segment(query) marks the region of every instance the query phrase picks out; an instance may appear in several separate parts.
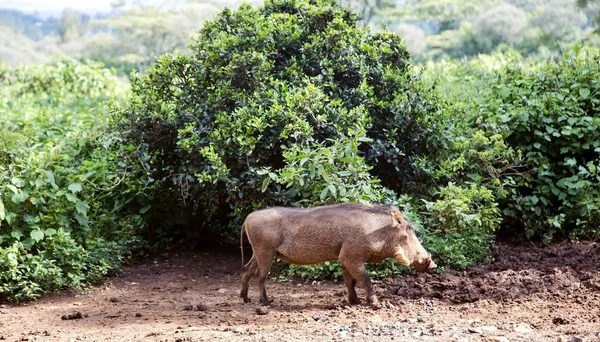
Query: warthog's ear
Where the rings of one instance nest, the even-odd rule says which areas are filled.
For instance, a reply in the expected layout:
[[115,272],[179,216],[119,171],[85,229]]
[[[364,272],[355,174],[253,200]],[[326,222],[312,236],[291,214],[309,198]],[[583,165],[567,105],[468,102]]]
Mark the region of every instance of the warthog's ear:
[[391,214],[392,218],[392,222],[394,226],[399,226],[405,223],[405,219],[402,214],[398,211],[394,210]]

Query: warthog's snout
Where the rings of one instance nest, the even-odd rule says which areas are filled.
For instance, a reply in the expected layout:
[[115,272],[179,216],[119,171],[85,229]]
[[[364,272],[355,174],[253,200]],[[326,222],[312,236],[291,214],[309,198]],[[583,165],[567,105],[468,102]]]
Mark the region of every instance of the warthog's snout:
[[429,272],[433,272],[437,267],[437,266],[434,261],[430,258],[429,257],[429,261],[428,263],[427,270],[425,271]]
[[437,267],[436,263],[432,260],[430,254],[428,257],[424,259],[420,262],[416,262],[413,266],[417,271],[422,272],[431,272],[437,268]]

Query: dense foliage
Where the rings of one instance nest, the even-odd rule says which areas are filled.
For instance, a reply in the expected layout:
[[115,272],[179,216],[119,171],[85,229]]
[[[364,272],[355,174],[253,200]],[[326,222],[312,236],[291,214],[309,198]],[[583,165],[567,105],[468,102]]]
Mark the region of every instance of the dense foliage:
[[[211,243],[238,240],[240,224],[251,210],[271,205],[310,206],[338,202],[377,202],[397,205],[413,222],[421,240],[442,268],[462,268],[488,259],[499,228],[513,237],[549,242],[558,237],[598,239],[600,125],[600,51],[579,46],[549,60],[527,57],[513,50],[468,60],[438,62],[415,68],[401,36],[386,31],[375,32],[362,28],[357,17],[331,0],[268,0],[260,10],[244,4],[238,11],[225,10],[201,29],[189,55],[163,55],[142,74],[133,74],[130,99],[125,105],[125,91],[112,72],[98,66],[65,61],[44,67],[0,68],[0,257],[0,298],[23,300],[65,287],[79,287],[98,280],[121,265],[128,253],[140,247],[174,242]],[[475,20],[462,28],[471,45],[491,52],[496,44],[519,45],[501,13],[521,13],[521,9],[499,5],[483,15],[476,6],[463,9],[496,20]],[[299,275],[306,278],[341,277],[337,262],[310,266],[290,266],[284,275]],[[375,277],[391,276],[407,269],[393,261],[367,266]],[[472,35],[473,24],[494,36],[494,42]],[[559,12],[545,14],[565,18]]]
[[[491,162],[499,168],[489,176],[495,181],[486,186],[496,192],[496,199],[503,212],[505,230],[525,237],[540,237],[549,243],[553,236],[579,238],[599,238],[597,225],[598,187],[597,167],[600,142],[597,137],[600,103],[598,78],[600,71],[598,50],[576,48],[555,61],[525,59],[517,54],[486,56],[468,63],[452,62],[431,66],[428,75],[444,75],[441,84],[442,91],[454,106],[463,109],[462,123],[471,131],[476,130],[482,132],[484,137],[496,137],[508,155],[501,160]],[[487,166],[480,164],[468,173],[485,180]],[[462,78],[460,87],[444,87],[458,82]]]
[[118,138],[107,131],[109,121],[107,104],[123,95],[123,86],[107,69],[66,61],[49,66],[11,69],[0,65],[0,199],[0,298],[19,300],[34,298],[44,293],[66,287],[74,288],[97,281],[120,266],[129,250],[139,243],[137,235],[143,223],[137,199],[145,185],[140,178],[133,177],[135,166],[125,165],[124,158],[129,151],[121,149]]

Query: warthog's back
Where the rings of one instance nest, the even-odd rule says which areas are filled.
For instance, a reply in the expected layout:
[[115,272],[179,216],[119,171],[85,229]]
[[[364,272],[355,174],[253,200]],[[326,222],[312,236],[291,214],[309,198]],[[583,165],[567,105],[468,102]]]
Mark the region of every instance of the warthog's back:
[[275,207],[261,210],[251,213],[244,222],[249,241],[256,250],[276,250],[279,256],[286,261],[297,264],[311,264],[326,261],[337,260],[342,246],[347,245],[353,248],[361,249],[375,232],[392,224],[391,208],[359,204],[340,204],[306,209]]

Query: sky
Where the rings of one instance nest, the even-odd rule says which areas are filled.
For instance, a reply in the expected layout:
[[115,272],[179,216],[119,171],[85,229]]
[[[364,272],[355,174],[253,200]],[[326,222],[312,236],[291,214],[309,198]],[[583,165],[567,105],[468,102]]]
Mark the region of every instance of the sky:
[[[88,14],[93,14],[99,12],[108,12],[111,8],[110,4],[115,0],[0,0],[0,9],[5,8],[21,10],[21,11],[29,13],[37,13],[43,16],[59,16],[64,9],[67,8],[75,9]],[[161,5],[167,5],[170,3],[175,3],[182,0],[150,0],[151,2],[155,1]],[[246,1],[252,3],[261,2],[257,0]]]
[[62,12],[66,8],[71,8],[86,12],[109,11],[112,0],[52,0],[0,0],[0,8],[5,8],[16,9],[27,12],[36,12],[45,13],[50,12],[54,14]]

